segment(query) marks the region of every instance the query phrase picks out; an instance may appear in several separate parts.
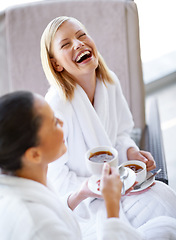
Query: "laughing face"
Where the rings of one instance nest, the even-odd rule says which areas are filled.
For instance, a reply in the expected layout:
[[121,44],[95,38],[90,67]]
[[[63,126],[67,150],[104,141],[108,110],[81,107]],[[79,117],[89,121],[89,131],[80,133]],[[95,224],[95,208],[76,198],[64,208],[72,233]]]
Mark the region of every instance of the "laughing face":
[[50,59],[55,70],[59,72],[66,71],[79,83],[81,78],[92,73],[95,74],[95,70],[98,65],[98,55],[96,47],[94,42],[91,38],[86,32],[83,26],[77,21],[73,19],[69,19],[62,24],[57,31],[52,42],[51,47],[51,52],[54,57]]

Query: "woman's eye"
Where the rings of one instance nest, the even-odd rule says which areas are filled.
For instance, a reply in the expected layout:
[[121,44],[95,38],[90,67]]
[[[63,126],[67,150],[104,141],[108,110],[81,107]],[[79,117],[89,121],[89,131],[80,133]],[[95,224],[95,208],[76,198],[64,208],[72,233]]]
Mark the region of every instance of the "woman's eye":
[[70,44],[68,43],[66,43],[62,45],[61,48],[63,48],[68,45]]
[[86,35],[86,33],[81,33],[83,34],[79,35],[79,38],[81,38],[81,37]]

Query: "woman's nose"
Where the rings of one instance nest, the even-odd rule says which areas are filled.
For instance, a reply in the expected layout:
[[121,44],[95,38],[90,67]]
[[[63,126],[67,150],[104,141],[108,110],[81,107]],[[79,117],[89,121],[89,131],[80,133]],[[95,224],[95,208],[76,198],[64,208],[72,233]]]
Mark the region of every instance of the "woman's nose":
[[76,50],[85,45],[84,44],[84,43],[80,41],[77,39],[75,40],[74,41],[74,47],[73,45],[74,50]]
[[57,118],[57,122],[62,128],[63,126],[63,121]]

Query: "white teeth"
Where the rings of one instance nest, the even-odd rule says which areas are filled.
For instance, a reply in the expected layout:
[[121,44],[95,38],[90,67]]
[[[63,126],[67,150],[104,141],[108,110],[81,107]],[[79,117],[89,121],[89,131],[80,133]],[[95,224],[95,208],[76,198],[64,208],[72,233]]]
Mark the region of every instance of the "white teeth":
[[78,62],[84,55],[89,54],[91,53],[88,51],[86,51],[82,53],[77,57],[76,62]]

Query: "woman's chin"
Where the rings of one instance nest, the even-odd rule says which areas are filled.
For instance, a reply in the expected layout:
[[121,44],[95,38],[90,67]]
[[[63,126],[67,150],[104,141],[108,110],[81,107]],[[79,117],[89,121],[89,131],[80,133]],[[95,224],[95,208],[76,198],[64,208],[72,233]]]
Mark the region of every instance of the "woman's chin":
[[57,158],[55,159],[57,159],[63,156],[67,151],[67,146],[66,148],[65,143],[63,149],[59,152]]

